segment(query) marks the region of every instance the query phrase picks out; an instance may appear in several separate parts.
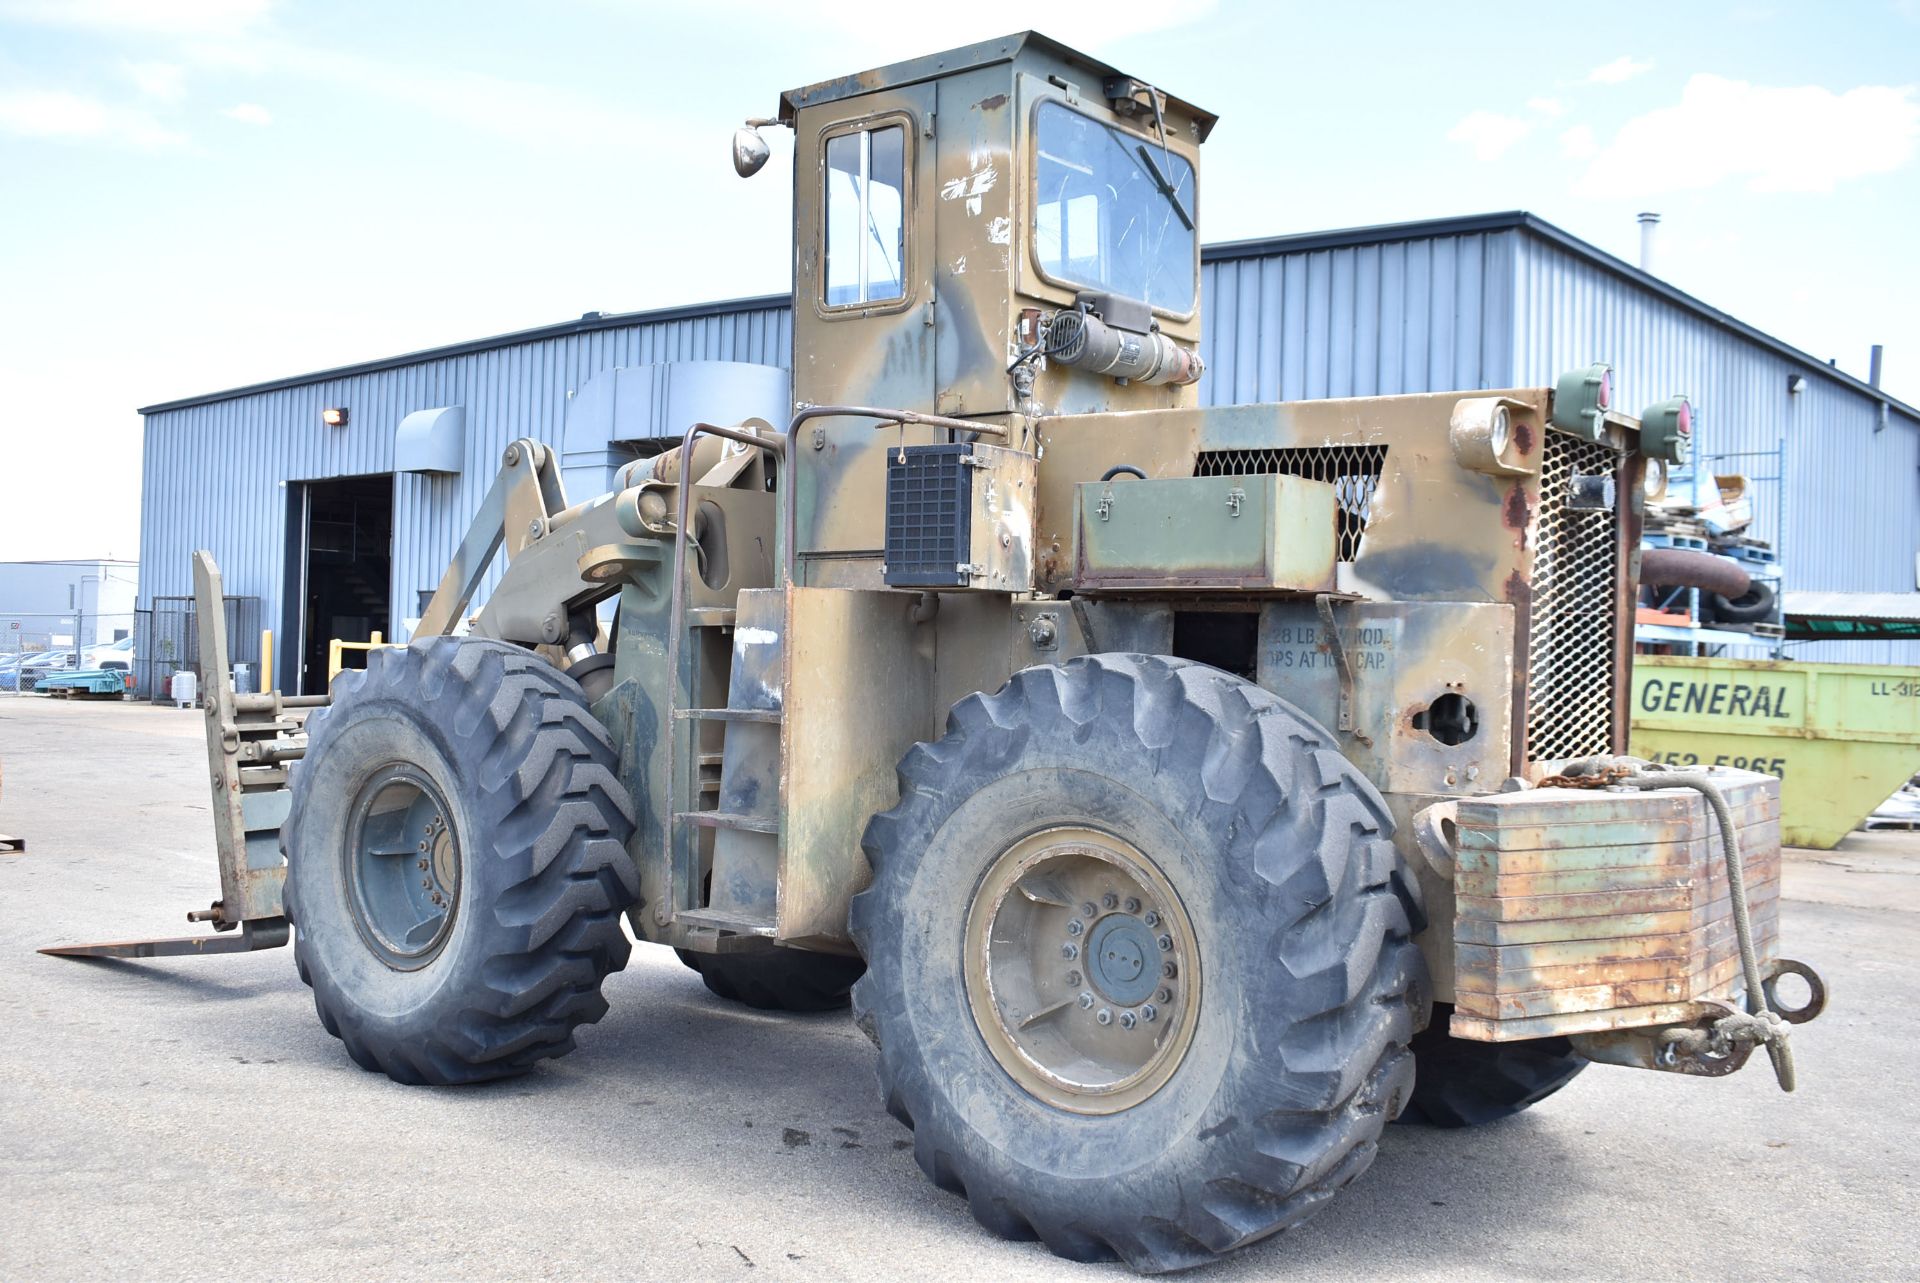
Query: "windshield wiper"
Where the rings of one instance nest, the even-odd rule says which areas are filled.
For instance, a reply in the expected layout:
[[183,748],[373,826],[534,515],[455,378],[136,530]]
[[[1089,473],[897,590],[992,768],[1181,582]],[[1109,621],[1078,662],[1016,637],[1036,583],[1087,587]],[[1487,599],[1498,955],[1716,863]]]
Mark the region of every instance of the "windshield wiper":
[[1165,196],[1186,229],[1190,231],[1195,230],[1195,221],[1182,202],[1177,188],[1147,145],[1138,143],[1136,150],[1159,191]]

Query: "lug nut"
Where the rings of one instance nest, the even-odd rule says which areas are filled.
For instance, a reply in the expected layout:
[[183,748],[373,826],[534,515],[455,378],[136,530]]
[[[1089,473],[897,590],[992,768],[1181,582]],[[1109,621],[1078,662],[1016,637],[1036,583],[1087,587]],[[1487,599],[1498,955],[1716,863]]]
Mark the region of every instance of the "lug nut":
[[1139,913],[1141,907],[1141,903],[1136,897],[1128,897],[1124,902],[1123,908],[1126,913],[1131,914],[1135,914]]
[[1105,908],[1111,910],[1117,906],[1118,902],[1117,896],[1113,892],[1108,892],[1102,898],[1102,903]]
[[422,879],[421,885],[423,889],[431,889],[431,883],[430,879]]
[[1136,1018],[1134,1013],[1130,1011],[1124,1011],[1120,1016],[1120,1023],[1123,1029],[1133,1029],[1136,1023]]
[[1075,960],[1078,956],[1079,950],[1076,944],[1069,942],[1062,946],[1062,957],[1069,961]]
[[1084,931],[1084,925],[1081,920],[1076,918],[1069,921],[1066,927],[1067,934],[1071,936],[1078,936]]
[[1093,995],[1089,992],[1084,991],[1079,995],[1078,1002],[1079,1006],[1083,1009],[1090,1009],[1093,1005],[1094,1000]]
[[1171,951],[1173,944],[1172,937],[1168,934],[1161,934],[1157,939],[1157,945],[1162,952]]
[[1171,989],[1166,988],[1162,988],[1157,995],[1160,1003],[1170,1003],[1173,997]]
[[1164,978],[1171,980],[1177,976],[1178,972],[1177,965],[1171,961],[1163,963],[1162,973]]
[[1148,910],[1143,917],[1144,924],[1151,928],[1159,925],[1160,919],[1160,915],[1155,910]]
[[1149,1003],[1142,1007],[1140,1013],[1140,1018],[1147,1022],[1153,1022],[1157,1016],[1157,1009],[1153,1004]]
[[1081,907],[1081,916],[1090,918],[1096,915],[1098,911],[1097,906],[1090,901],[1084,903]]
[[1082,974],[1077,970],[1071,970],[1067,973],[1066,982],[1070,987],[1078,987],[1082,982]]
[[1106,1026],[1112,1023],[1112,1013],[1109,1008],[1102,1007],[1096,1013],[1095,1018],[1098,1024]]
[[429,850],[430,843],[426,840],[423,839],[418,843],[417,848],[420,852],[425,852]]
[[426,871],[429,867],[429,861],[425,859],[417,861],[417,868],[421,871]]

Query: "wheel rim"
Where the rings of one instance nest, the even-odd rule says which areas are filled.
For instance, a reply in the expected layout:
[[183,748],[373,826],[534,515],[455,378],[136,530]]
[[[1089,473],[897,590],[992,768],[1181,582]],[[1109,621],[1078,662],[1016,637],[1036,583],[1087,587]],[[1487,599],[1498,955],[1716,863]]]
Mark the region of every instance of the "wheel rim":
[[976,893],[966,925],[964,969],[970,1009],[992,1055],[1023,1089],[1047,1104],[1077,1113],[1106,1114],[1125,1110],[1149,1098],[1171,1078],[1194,1038],[1201,981],[1192,923],[1171,884],[1156,865],[1128,841],[1092,828],[1061,827],[1034,834],[1009,847],[991,864]]
[[357,792],[350,814],[346,868],[349,909],[366,943],[388,966],[400,970],[419,969],[439,954],[452,931],[458,910],[462,863],[458,841],[449,821],[450,809],[430,778],[410,765],[392,764],[377,771]]

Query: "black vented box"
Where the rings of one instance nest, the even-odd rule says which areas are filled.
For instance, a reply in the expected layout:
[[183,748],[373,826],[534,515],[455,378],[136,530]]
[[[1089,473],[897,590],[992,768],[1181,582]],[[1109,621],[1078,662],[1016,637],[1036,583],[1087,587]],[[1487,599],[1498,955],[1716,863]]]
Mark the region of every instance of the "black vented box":
[[972,443],[895,447],[888,450],[885,540],[885,583],[890,586],[939,587],[968,587],[972,576],[963,568],[970,559],[973,478]]
[[897,446],[888,448],[883,582],[892,587],[1030,591],[1035,461],[1031,455],[1005,448],[970,442],[939,445]]

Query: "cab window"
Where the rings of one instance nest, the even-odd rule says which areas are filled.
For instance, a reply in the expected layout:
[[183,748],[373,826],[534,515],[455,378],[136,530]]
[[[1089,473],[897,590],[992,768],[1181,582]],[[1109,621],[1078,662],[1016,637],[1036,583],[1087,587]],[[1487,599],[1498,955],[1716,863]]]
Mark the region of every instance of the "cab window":
[[1189,162],[1159,142],[1097,121],[1056,102],[1043,102],[1036,111],[1037,162],[1033,230],[1035,253],[1041,272],[1056,283],[1120,295],[1182,317],[1194,309],[1197,282],[1195,174]]
[[831,136],[826,145],[824,301],[828,307],[850,307],[901,301],[904,297],[905,229],[904,206],[905,168],[905,129],[898,124]]

